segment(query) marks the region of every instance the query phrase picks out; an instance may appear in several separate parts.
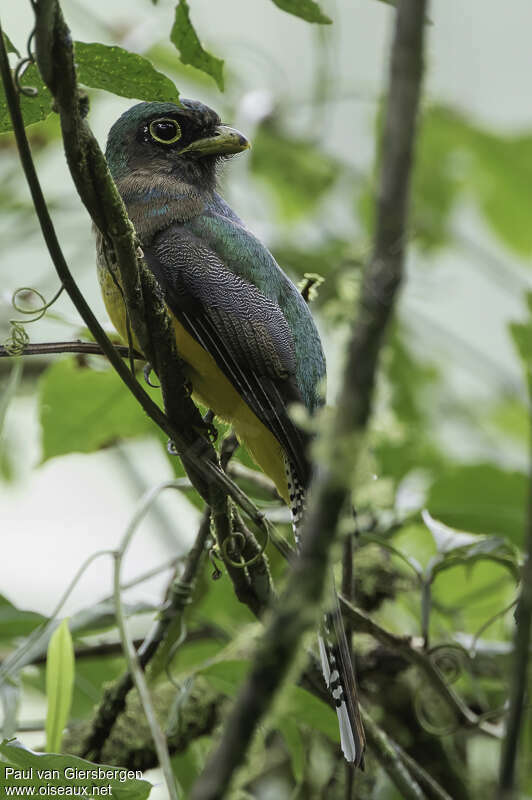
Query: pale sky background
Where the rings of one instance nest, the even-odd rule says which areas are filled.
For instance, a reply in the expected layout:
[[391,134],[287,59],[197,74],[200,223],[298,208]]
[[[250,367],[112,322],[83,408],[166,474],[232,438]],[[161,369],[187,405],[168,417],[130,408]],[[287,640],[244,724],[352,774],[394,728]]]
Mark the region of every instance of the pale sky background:
[[[17,604],[49,612],[83,558],[98,549],[117,545],[139,492],[117,468],[113,453],[60,458],[39,467],[38,431],[34,401],[27,397],[10,410],[7,422],[8,439],[19,454],[20,481],[0,487],[0,524],[10,552],[0,567],[0,591]],[[510,4],[471,0],[433,0],[428,35],[426,97],[453,105],[495,130],[508,132],[532,129],[531,49],[532,7],[529,0],[515,0]],[[267,0],[191,0],[192,19],[211,50],[225,57],[228,70],[238,73],[245,82],[236,119],[229,120],[249,133],[260,98],[282,96],[294,106],[294,129],[303,132],[308,120],[304,103],[312,88],[315,27],[282,12]],[[416,325],[417,313],[433,319],[445,332],[439,340],[421,342],[455,360],[456,352],[446,348],[445,331],[455,332],[491,359],[519,386],[520,375],[506,329],[507,320],[523,316],[523,298],[501,291],[471,268],[463,255],[448,249],[427,270],[414,252],[409,257],[409,283],[402,300],[402,312]],[[381,92],[386,71],[393,9],[377,0],[337,0],[324,4],[334,18],[332,57],[335,61],[339,95],[345,99],[328,107],[321,138],[330,152],[348,152],[353,165],[367,168],[373,154],[375,99]],[[170,29],[174,4],[163,0],[155,7],[147,0],[63,0],[63,10],[76,39],[111,41],[84,8],[97,18],[130,32],[120,44],[142,52]],[[97,291],[90,223],[77,198],[59,153],[41,162],[45,193],[63,203],[63,210],[53,216],[81,285],[104,322],[106,316]],[[36,236],[0,257],[3,280],[0,301],[5,302],[24,274],[24,284],[38,286],[49,298],[57,286],[40,238]],[[267,242],[273,230],[269,204],[249,195],[245,161],[230,164],[228,198],[252,229]],[[176,548],[152,516],[139,533],[125,567],[129,578],[163,561]],[[521,263],[501,247],[471,207],[463,205],[453,225],[500,258],[530,283],[530,263]],[[170,477],[167,462],[157,448],[138,442],[127,446],[147,487]],[[90,604],[110,590],[110,566],[98,562],[82,580],[66,610]],[[21,49],[31,26],[30,7],[21,0],[2,1],[2,25]],[[133,102],[102,93],[102,99],[92,105],[91,122],[103,146],[109,125]],[[196,514],[175,496],[162,502],[174,525],[179,548],[185,548]],[[457,360],[457,391],[492,392],[486,376]],[[35,341],[65,337],[65,328],[47,320],[30,331]],[[137,591],[136,598],[157,600],[160,582]],[[214,87],[199,98],[217,107],[224,104]],[[333,338],[326,343],[334,388],[335,343]],[[74,322],[77,317],[65,298],[55,308]],[[190,96],[191,88],[181,85],[182,95]],[[515,464],[525,463],[516,452]],[[0,238],[7,233],[0,223]]]

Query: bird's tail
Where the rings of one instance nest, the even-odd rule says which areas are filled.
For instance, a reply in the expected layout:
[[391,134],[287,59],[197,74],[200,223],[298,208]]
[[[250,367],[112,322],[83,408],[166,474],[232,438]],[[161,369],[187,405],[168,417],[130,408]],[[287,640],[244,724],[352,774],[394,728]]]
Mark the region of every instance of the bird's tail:
[[338,597],[333,580],[334,605],[332,610],[325,614],[318,636],[319,652],[324,679],[334,702],[338,718],[342,751],[346,760],[356,767],[364,768],[365,735],[360,715],[357,686],[354,668],[339,605]]
[[[350,650],[348,644],[337,593],[333,578],[331,589],[331,610],[325,614],[318,633],[318,641],[322,670],[325,682],[334,703],[338,717],[341,745],[345,759],[356,767],[364,768],[365,735],[360,715],[356,678]],[[287,477],[290,499],[290,508],[296,548],[299,552],[300,545],[300,529],[305,506],[305,491],[291,465],[287,461]]]

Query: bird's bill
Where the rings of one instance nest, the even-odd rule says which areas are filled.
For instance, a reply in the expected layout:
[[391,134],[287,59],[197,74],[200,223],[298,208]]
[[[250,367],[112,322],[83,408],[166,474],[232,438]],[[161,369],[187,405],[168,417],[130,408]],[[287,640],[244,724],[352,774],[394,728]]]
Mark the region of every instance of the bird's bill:
[[220,125],[215,130],[214,134],[208,137],[196,140],[183,149],[180,154],[190,154],[200,158],[204,156],[211,155],[237,154],[251,147],[250,143],[244,135],[237,130],[228,126]]

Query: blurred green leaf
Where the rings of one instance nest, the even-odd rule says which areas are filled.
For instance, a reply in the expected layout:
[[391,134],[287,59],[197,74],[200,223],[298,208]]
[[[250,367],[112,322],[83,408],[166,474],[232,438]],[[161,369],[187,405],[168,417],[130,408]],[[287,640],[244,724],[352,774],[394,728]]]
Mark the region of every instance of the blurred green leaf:
[[524,322],[516,323],[518,322],[510,323],[509,328],[514,344],[522,362],[524,368],[529,390],[529,395],[532,396],[532,291],[526,297],[529,314],[529,318]]
[[377,473],[383,477],[391,477],[397,484],[412,470],[440,471],[444,462],[444,456],[434,435],[434,412],[441,382],[438,368],[433,362],[414,356],[405,330],[396,323],[383,354],[383,367],[388,393],[388,404],[394,416],[393,427],[378,435],[374,444],[374,452],[379,467]]
[[117,679],[123,674],[125,667],[124,659],[116,656],[102,656],[93,658],[81,657],[76,660],[75,678],[71,714],[73,719],[82,719],[88,717],[93,713],[95,704],[101,699],[104,686]]
[[[466,153],[469,131],[469,126],[459,114],[444,106],[434,105],[424,109],[420,120],[418,137],[416,145],[416,157],[412,177],[412,191],[411,228],[417,244],[427,252],[447,244],[449,240],[451,215],[460,192],[467,182],[470,160]],[[374,229],[375,201],[380,162],[376,160],[372,175],[358,201],[358,209],[368,234],[372,235]],[[383,110],[381,106],[376,119],[376,137],[380,138],[382,131]]]
[[39,413],[42,431],[42,441],[43,461],[72,452],[94,452],[123,438],[155,434],[155,426],[144,413],[140,406],[112,369],[96,370],[78,366],[75,359],[64,359],[56,362],[45,372],[40,381],[39,402]]
[[172,766],[174,773],[177,777],[186,797],[188,797],[193,784],[198,776],[202,772],[206,762],[207,756],[212,747],[212,738],[205,736],[192,741],[184,753],[178,753],[172,757]]
[[46,751],[60,753],[63,731],[67,724],[70,712],[74,679],[74,656],[73,645],[67,619],[64,619],[54,632],[48,645],[46,667],[46,690],[48,706],[46,720]]
[[272,124],[264,124],[256,131],[251,152],[250,164],[252,171],[267,187],[272,193],[279,210],[279,219],[289,222],[310,212],[315,208],[327,190],[331,187],[340,173],[340,165],[307,140],[288,137],[277,130]]
[[427,506],[431,514],[451,527],[468,530],[472,532],[504,536],[519,546],[523,538],[527,484],[527,478],[523,473],[506,471],[491,464],[469,464],[450,467],[439,475],[430,488],[427,500]]
[[456,530],[442,523],[435,519],[424,509],[422,516],[425,525],[431,533],[437,548],[438,553],[445,554],[457,549],[461,549],[470,545],[478,543],[479,535]]
[[[75,637],[86,636],[103,633],[105,631],[116,627],[115,605],[113,600],[108,600],[97,603],[80,610],[71,616],[70,621],[70,629]],[[146,602],[137,602],[135,603],[124,603],[124,612],[129,617],[134,615],[147,614],[151,614],[157,610],[157,606],[152,603]]]
[[11,480],[13,476],[13,466],[12,455],[8,435],[5,429],[5,421],[9,407],[17,393],[23,370],[23,358],[13,358],[8,380],[0,395],[0,476],[7,481]]
[[171,661],[171,670],[173,675],[189,673],[197,668],[202,666],[208,661],[215,659],[218,654],[227,643],[221,636],[220,639],[211,638],[184,644],[178,647],[176,652]]
[[219,580],[211,580],[212,569],[209,564],[206,576],[201,576],[199,589],[204,591],[194,607],[194,616],[197,621],[205,621],[218,626],[229,634],[233,634],[247,623],[251,623],[256,621],[254,616],[245,604],[239,602],[235,594],[230,580],[225,573]]
[[6,49],[8,53],[14,53],[18,58],[22,58],[19,51],[12,42],[10,38],[8,37],[7,33],[3,32],[3,37]]
[[300,730],[295,720],[285,717],[278,723],[279,730],[285,741],[286,746],[290,756],[290,760],[294,777],[298,786],[302,781],[304,776],[305,758],[305,752]]
[[460,191],[465,184],[467,164],[464,160],[460,150],[464,145],[464,122],[458,115],[446,107],[434,106],[429,108],[423,113],[417,145],[415,167],[413,173],[412,204],[412,226],[415,231],[416,242],[424,249],[428,251],[448,243],[450,234],[449,227],[452,212]]
[[176,52],[176,48],[171,43],[159,42],[150,47],[146,54],[158,68],[175,77],[180,82],[184,82],[191,83],[198,87],[197,91],[210,90],[212,85],[212,77],[204,72],[182,62]]
[[0,684],[0,697],[3,715],[2,726],[2,736],[6,738],[12,737],[16,732],[18,725],[18,708],[21,697],[20,686],[19,682],[13,683],[9,681],[5,681]]
[[[92,771],[102,770],[106,776],[110,770],[114,775],[120,771],[119,767],[93,763],[75,756],[37,753],[25,748],[18,740],[0,743],[0,753],[8,763],[0,771],[0,786],[5,790],[5,786],[13,786],[13,778],[5,776],[5,767],[13,765],[26,771],[31,771],[31,778],[20,782],[20,786],[35,787],[35,795],[51,794],[50,789],[61,787],[79,787],[105,787],[110,786],[112,797],[118,800],[146,800],[153,785],[146,781],[137,779],[120,780],[120,777],[92,777]],[[67,779],[64,772],[67,768],[72,770],[72,774],[86,774],[89,770],[89,777]],[[59,774],[59,778],[53,777],[55,771]],[[67,794],[57,790],[55,794]]]
[[0,642],[6,642],[17,637],[23,637],[28,635],[39,625],[47,619],[38,612],[22,610],[16,607],[5,598],[4,596],[0,595]]
[[[34,636],[28,641],[24,638],[9,657],[7,669],[5,663],[1,666],[6,670],[5,674],[13,677],[24,667],[43,656],[46,651],[50,639],[59,623],[55,621],[41,631],[36,631]],[[70,629],[76,638],[102,632],[116,625],[113,602],[109,601],[82,610],[73,615],[70,620]],[[150,603],[124,604],[124,611],[128,615],[145,613],[147,611],[152,612],[156,609]]]
[[[440,573],[432,585],[433,606],[431,616],[431,625],[433,636],[442,637],[442,625],[446,637],[450,635],[455,636],[457,632],[477,633],[479,628],[511,602],[515,597],[516,587],[514,578],[502,564],[489,560],[480,560],[467,564],[456,563]],[[508,617],[489,629],[490,637],[507,639],[508,632]]]
[[215,690],[227,695],[230,697],[234,697],[249,671],[250,665],[249,661],[237,660],[222,660],[208,666],[201,670],[202,676],[206,678]]
[[496,536],[483,536],[453,529],[433,518],[425,509],[422,513],[423,521],[431,533],[436,545],[438,553],[430,562],[427,569],[428,576],[432,578],[443,571],[459,564],[470,565],[480,560],[491,560],[509,569],[516,581],[519,580],[520,571],[516,548],[511,546],[506,540]]
[[[339,741],[339,733],[336,713],[329,706],[300,687],[288,683],[283,689],[282,699],[276,704],[271,721],[271,727],[281,726],[285,720],[295,721],[300,725],[305,725],[310,729],[324,734],[333,742]],[[210,665],[200,671],[202,676],[206,678],[215,690],[234,697],[247,675],[250,667],[250,662],[242,660],[223,660]]]
[[509,248],[524,256],[532,255],[532,229],[530,225],[530,187],[532,179],[532,136],[499,136],[477,129],[471,128],[471,151],[473,168],[467,185],[473,192],[487,220],[494,231]]
[[277,7],[291,14],[299,17],[309,22],[323,24],[331,24],[332,20],[322,12],[318,4],[313,0],[272,0]]
[[289,684],[283,691],[282,703],[275,712],[275,716],[296,720],[298,724],[307,726],[311,730],[322,733],[334,742],[339,742],[339,732],[337,715],[328,705],[301,687]]
[[[29,125],[45,119],[52,111],[52,96],[44,84],[37,68],[34,64],[30,64],[21,79],[22,86],[35,88],[37,91],[37,96],[28,96],[24,94],[20,95],[20,101],[21,109],[25,126]],[[11,120],[3,87],[0,82],[0,134],[12,130]]]
[[493,405],[490,411],[489,418],[493,425],[506,436],[518,443],[522,445],[526,443],[530,426],[528,410],[524,402],[518,397],[514,395],[505,395]]
[[[451,234],[450,225],[453,211],[461,197],[467,193],[475,200],[489,225],[508,247],[524,256],[532,254],[532,229],[530,225],[530,199],[529,188],[532,178],[532,135],[498,135],[479,126],[462,114],[442,105],[433,105],[424,110],[420,124],[412,191],[412,230],[420,246],[429,251],[448,243]],[[359,211],[368,231],[373,231],[375,202],[375,183],[379,168],[376,164],[370,181],[359,199]],[[377,135],[379,135],[382,115],[380,111],[377,118]]]
[[119,47],[96,43],[75,42],[75,58],[79,81],[88,87],[102,89],[120,96],[142,100],[179,103],[179,94],[173,82],[166,76],[156,70],[148,59]]
[[224,91],[223,67],[224,61],[212,55],[203,48],[190,19],[190,12],[187,0],[179,0],[175,14],[175,21],[170,34],[170,39],[180,53],[181,61],[198,69],[211,76],[215,81],[220,91]]
[[420,426],[427,422],[429,405],[427,401],[427,390],[434,387],[439,377],[438,369],[433,362],[421,361],[415,358],[407,343],[407,338],[399,326],[395,325],[385,353],[385,373],[389,383],[391,391],[390,405],[399,420],[407,424],[416,425],[416,436],[419,436]]

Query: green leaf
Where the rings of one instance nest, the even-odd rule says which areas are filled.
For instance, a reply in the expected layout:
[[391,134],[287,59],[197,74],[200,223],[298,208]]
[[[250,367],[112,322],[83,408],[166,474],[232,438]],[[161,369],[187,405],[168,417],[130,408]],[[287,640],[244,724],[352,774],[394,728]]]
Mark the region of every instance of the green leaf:
[[7,738],[13,736],[17,729],[18,714],[18,710],[20,699],[20,684],[7,681],[0,683],[0,696],[3,714],[2,729],[2,735]]
[[286,746],[289,753],[294,777],[298,786],[303,781],[305,764],[305,753],[301,735],[298,725],[294,720],[284,716],[278,723],[279,730],[285,741]]
[[500,431],[515,442],[522,446],[526,443],[530,426],[528,410],[526,405],[518,396],[509,394],[496,401],[490,412],[490,421],[498,431]]
[[528,318],[525,322],[517,323],[517,322],[509,324],[509,329],[516,349],[523,364],[530,394],[532,395],[532,292],[529,292],[526,297],[529,313]]
[[112,369],[95,370],[78,366],[74,358],[55,362],[41,377],[39,397],[39,410],[42,433],[43,461],[72,452],[94,452],[123,438],[152,434],[156,432],[156,427],[146,415],[138,403]]
[[431,579],[439,573],[457,565],[471,565],[481,560],[493,561],[509,569],[517,582],[520,574],[516,548],[512,547],[506,540],[495,536],[484,536],[456,530],[434,519],[425,509],[422,513],[423,521],[431,533],[437,548],[438,553],[429,563],[426,574]]
[[19,51],[12,42],[8,36],[4,31],[3,33],[3,37],[6,49],[8,53],[13,53],[19,58],[21,58],[21,55]]
[[179,103],[179,93],[170,78],[157,71],[148,59],[117,46],[110,46],[98,43],[75,42],[75,58],[79,81],[88,87],[102,89],[120,96],[142,100]]
[[5,598],[4,596],[0,595],[0,640],[3,643],[17,637],[23,637],[28,635],[39,625],[47,619],[38,612],[22,610],[16,607]]
[[252,170],[271,192],[278,206],[280,220],[290,222],[314,210],[323,196],[333,185],[340,172],[340,165],[309,141],[284,135],[269,122],[260,126],[255,135],[251,152],[250,165]]
[[508,137],[499,137],[476,129],[472,134],[473,138],[472,147],[474,158],[470,187],[479,203],[484,214],[495,233],[511,248],[520,254],[526,256],[532,255],[532,230],[530,224],[530,183],[532,179],[532,136]]
[[239,687],[243,682],[250,669],[250,662],[241,660],[221,660],[201,670],[201,675],[206,678],[215,690],[232,697],[236,695]]
[[[37,753],[25,748],[18,740],[4,741],[0,745],[0,753],[7,762],[0,770],[0,786],[5,790],[5,786],[35,787],[34,795],[44,794],[49,795],[51,787],[79,787],[87,787],[88,792],[93,787],[111,787],[111,796],[117,800],[146,800],[153,786],[147,781],[130,777],[132,772],[119,767],[97,764],[74,756],[43,753]],[[15,777],[13,773],[6,774],[7,769],[31,771],[31,776],[28,780]],[[65,774],[66,769],[72,772]],[[41,787],[47,787],[40,792]],[[71,778],[66,776],[77,775]],[[142,774],[137,770],[137,775]]]
[[223,69],[224,61],[212,55],[203,48],[191,21],[187,0],[179,0],[175,14],[175,20],[169,37],[179,52],[181,61],[198,69],[211,76],[217,84],[220,91],[224,91]]
[[478,535],[456,530],[440,522],[432,517],[428,511],[424,510],[422,514],[423,521],[431,533],[436,545],[437,551],[441,554],[445,554],[457,549],[466,547],[474,543],[478,543]]
[[[42,657],[46,651],[51,637],[58,626],[57,620],[40,631],[36,631],[33,637],[22,640],[18,646],[2,664],[1,669],[5,676],[15,677],[22,668]],[[72,616],[70,620],[70,630],[77,637],[95,634],[116,626],[114,604],[110,601],[100,603],[87,609],[83,609]],[[136,614],[155,611],[153,605],[142,603],[136,604],[125,604],[124,611],[129,616]]]
[[74,653],[72,640],[68,625],[68,620],[64,619],[55,631],[50,640],[47,653],[46,668],[46,688],[48,707],[46,721],[46,749],[50,752],[60,752],[63,732],[69,717],[71,705],[74,679]]
[[231,582],[225,573],[219,580],[206,580],[205,592],[200,601],[195,604],[194,615],[196,620],[204,620],[221,628],[228,633],[233,634],[244,625],[255,621],[254,616],[246,605],[238,601]]
[[432,516],[436,517],[451,527],[478,533],[496,535],[506,537],[513,543],[520,545],[523,539],[527,488],[527,477],[523,473],[506,471],[491,464],[472,464],[452,467],[441,473],[430,488],[426,504]]
[[211,737],[204,736],[191,741],[185,752],[177,753],[172,756],[172,768],[185,794],[185,797],[188,797],[193,784],[203,770],[209,753],[212,746],[212,741]]
[[339,733],[337,715],[328,705],[304,689],[294,685],[288,685],[283,692],[282,702],[279,706],[278,716],[287,717],[295,720],[302,725],[306,725],[311,731],[318,731],[326,736],[333,742],[339,741]]
[[[25,87],[31,87],[37,89],[37,96],[20,95],[20,104],[25,126],[44,120],[52,111],[53,98],[44,83],[37,68],[34,64],[30,64],[21,79],[21,85]],[[12,125],[2,84],[0,82],[0,134],[12,130]]]
[[461,117],[449,109],[439,106],[431,106],[424,112],[420,128],[420,133],[416,150],[416,160],[413,176],[413,207],[412,211],[413,227],[416,233],[416,242],[428,252],[449,243],[451,215],[460,192],[464,186],[464,167],[460,168],[459,153],[465,142],[467,127]]
[[312,0],[273,0],[274,4],[280,9],[305,20],[312,23],[327,24],[331,24],[332,20],[322,12],[318,4]]

